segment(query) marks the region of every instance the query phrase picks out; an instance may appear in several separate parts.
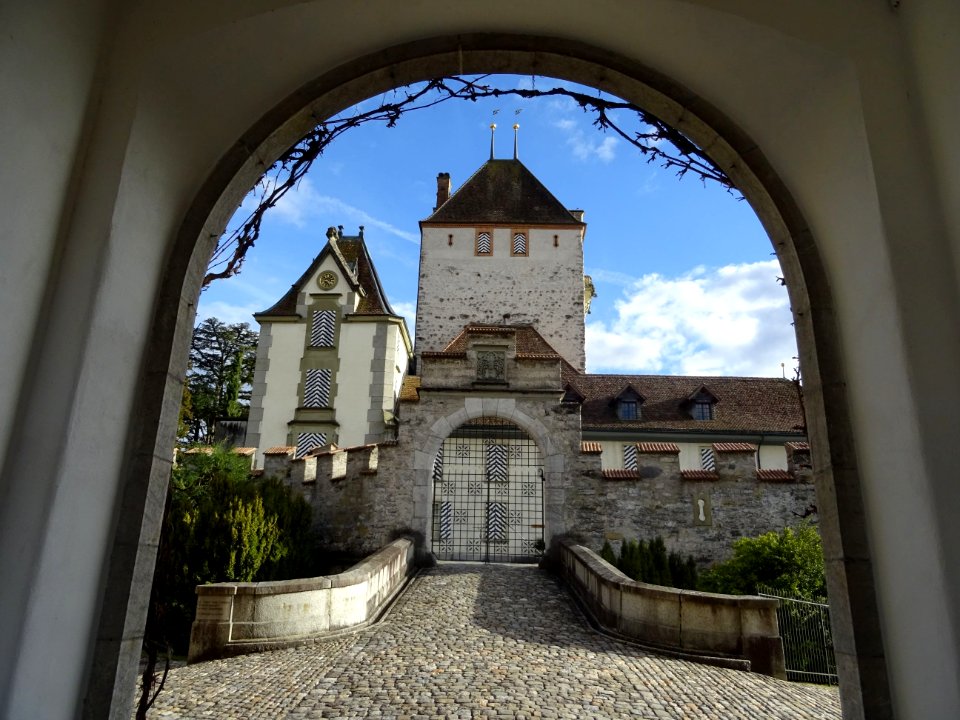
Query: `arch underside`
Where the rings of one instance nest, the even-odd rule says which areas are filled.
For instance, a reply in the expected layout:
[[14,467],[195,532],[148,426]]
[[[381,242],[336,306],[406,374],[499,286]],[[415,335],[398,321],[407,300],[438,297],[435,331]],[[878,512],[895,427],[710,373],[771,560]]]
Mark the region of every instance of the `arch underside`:
[[[847,407],[831,292],[813,237],[792,197],[751,139],[729,118],[679,84],[634,61],[575,41],[525,35],[487,34],[438,37],[393,47],[348,63],[312,81],[265,113],[223,156],[198,193],[177,234],[166,270],[147,350],[148,361],[138,393],[142,425],[134,429],[136,449],[126,469],[127,498],[148,517],[161,512],[165,470],[153,459],[153,447],[173,444],[173,413],[186,360],[170,350],[182,346],[190,331],[192,307],[181,301],[198,296],[200,277],[228,217],[273,158],[304,135],[318,121],[371,96],[402,84],[449,74],[506,73],[546,75],[590,85],[627,99],[661,118],[694,139],[725,170],[756,211],[771,238],[789,287],[805,381],[805,399],[828,562],[828,580],[837,631],[841,684],[845,707],[887,706],[889,694],[882,651],[862,657],[858,638],[880,636],[855,455]],[[99,638],[127,636],[143,615],[116,611],[137,604],[150,589],[134,579],[130,552],[136,553],[140,540],[141,518],[134,514],[120,519],[113,547],[123,550],[112,557],[106,592],[108,612],[101,615]],[[133,668],[124,665],[113,642],[98,643],[90,667],[114,669],[109,682],[95,682],[101,672],[92,672],[91,698],[93,708],[111,705],[113,685],[131,681]],[[562,471],[546,437],[544,460],[547,474]],[[417,470],[422,491],[429,488],[430,470],[425,459]],[[846,575],[851,559],[867,572],[854,580]],[[437,433],[437,448],[423,447],[424,457],[433,457],[446,436]],[[869,673],[858,671],[860,661],[868,659]],[[152,549],[141,544],[138,552],[149,553]],[[156,383],[158,372],[168,380]]]

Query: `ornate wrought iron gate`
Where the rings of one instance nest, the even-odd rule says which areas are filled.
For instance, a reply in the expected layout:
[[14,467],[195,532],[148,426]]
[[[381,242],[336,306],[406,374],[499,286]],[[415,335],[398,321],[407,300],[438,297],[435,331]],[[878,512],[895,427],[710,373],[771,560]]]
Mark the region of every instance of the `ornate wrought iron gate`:
[[484,417],[469,422],[456,429],[444,442],[434,462],[433,473],[433,512],[432,545],[434,553],[440,560],[468,560],[492,562],[536,562],[543,548],[543,475],[541,454],[535,442],[518,426],[498,418]]

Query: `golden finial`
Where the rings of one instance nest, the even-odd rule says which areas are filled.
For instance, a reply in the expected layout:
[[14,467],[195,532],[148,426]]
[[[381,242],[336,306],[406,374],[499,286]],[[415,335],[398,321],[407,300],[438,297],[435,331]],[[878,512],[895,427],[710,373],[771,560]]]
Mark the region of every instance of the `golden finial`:
[[494,160],[494,134],[497,127],[496,123],[490,123],[491,134],[490,155],[490,160]]
[[515,133],[514,142],[514,160],[518,160],[518,131],[520,127],[519,123],[514,123],[513,128]]

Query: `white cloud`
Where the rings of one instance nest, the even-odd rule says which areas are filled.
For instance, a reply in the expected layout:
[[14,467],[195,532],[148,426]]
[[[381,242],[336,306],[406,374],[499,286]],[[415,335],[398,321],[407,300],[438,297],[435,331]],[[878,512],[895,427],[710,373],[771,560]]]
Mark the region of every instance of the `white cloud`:
[[775,281],[781,273],[776,259],[762,262],[726,266],[716,269],[698,267],[677,278],[670,278],[655,274],[646,275],[635,281],[615,304],[616,318],[608,322],[599,321],[588,323],[586,333],[588,368],[589,372],[624,372],[719,375],[775,376],[781,373],[780,363],[785,362],[787,373],[792,369],[797,352],[786,290]]
[[254,313],[263,311],[268,306],[261,303],[251,302],[239,304],[221,300],[205,302],[201,296],[196,319],[198,323],[207,318],[215,317],[227,324],[248,323],[254,330],[259,327],[253,317]]
[[558,128],[566,137],[566,143],[571,149],[574,157],[582,161],[588,161],[595,158],[605,163],[609,163],[614,159],[619,140],[611,136],[601,136],[592,128],[585,130],[581,124],[570,118],[561,118],[553,122],[554,127]]
[[391,302],[392,307],[396,313],[404,317],[406,320],[408,330],[412,337],[415,332],[416,306],[416,302]]
[[337,198],[319,193],[309,178],[304,178],[298,185],[287,192],[267,214],[301,229],[311,223],[335,220],[334,224],[348,225],[346,221],[351,221],[357,225],[363,225],[367,228],[373,228],[402,239],[413,244],[419,244],[419,235],[401,229]]

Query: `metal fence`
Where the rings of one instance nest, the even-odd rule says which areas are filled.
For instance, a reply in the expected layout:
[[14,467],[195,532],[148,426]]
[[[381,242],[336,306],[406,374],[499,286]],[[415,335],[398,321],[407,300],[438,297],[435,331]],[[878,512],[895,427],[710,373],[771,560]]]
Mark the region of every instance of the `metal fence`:
[[837,673],[829,616],[829,605],[778,595],[774,589],[758,585],[758,594],[764,597],[777,598],[780,602],[777,612],[780,633],[783,641],[787,676],[788,680],[833,685],[838,684]]

